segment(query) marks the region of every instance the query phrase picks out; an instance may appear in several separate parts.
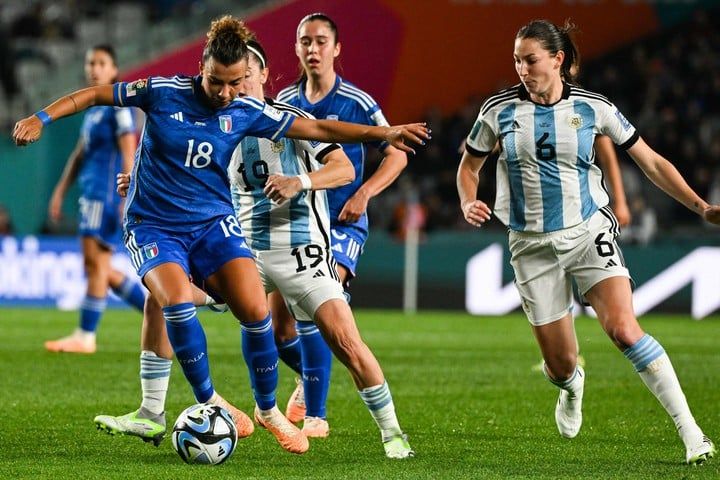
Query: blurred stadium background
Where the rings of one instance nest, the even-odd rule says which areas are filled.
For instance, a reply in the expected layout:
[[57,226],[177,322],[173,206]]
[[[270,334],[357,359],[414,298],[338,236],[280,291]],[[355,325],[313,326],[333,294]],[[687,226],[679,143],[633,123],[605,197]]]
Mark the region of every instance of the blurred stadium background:
[[[8,139],[13,123],[58,96],[83,86],[83,54],[93,44],[109,42],[117,48],[123,80],[157,74],[195,73],[208,20],[226,11],[245,18],[269,52],[273,93],[292,82],[299,73],[293,47],[296,23],[308,12],[324,11],[337,21],[343,46],[339,73],[376,97],[391,123],[424,120],[433,128],[434,141],[415,156],[398,182],[370,204],[371,233],[352,290],[355,307],[401,307],[403,303],[403,240],[409,228],[419,227],[418,308],[468,309],[474,313],[499,314],[515,309],[520,304],[513,295],[504,232],[498,221],[479,231],[469,228],[461,217],[455,186],[458,150],[486,95],[517,80],[511,61],[512,41],[517,28],[531,18],[545,17],[559,23],[570,17],[581,29],[577,38],[583,57],[582,84],[611,98],[637,127],[648,143],[672,160],[696,191],[714,203],[720,202],[720,28],[720,6],[716,0],[660,1],[618,0],[307,0],[289,1],[213,0],[95,1],[74,0],[3,0],[0,4],[0,257],[0,305],[55,305],[72,308],[82,295],[82,266],[74,233],[77,226],[76,192],[69,195],[64,206],[65,221],[54,225],[46,221],[47,200],[77,137],[81,116],[50,126],[42,142],[26,149],[16,149]],[[623,178],[634,221],[621,237],[628,263],[639,287],[641,307],[705,316],[720,307],[720,248],[720,234],[653,187],[628,157],[620,155]],[[482,199],[494,198],[494,168],[489,161],[480,188]],[[376,154],[369,159],[369,173],[380,159]],[[495,244],[500,250],[485,250]]]

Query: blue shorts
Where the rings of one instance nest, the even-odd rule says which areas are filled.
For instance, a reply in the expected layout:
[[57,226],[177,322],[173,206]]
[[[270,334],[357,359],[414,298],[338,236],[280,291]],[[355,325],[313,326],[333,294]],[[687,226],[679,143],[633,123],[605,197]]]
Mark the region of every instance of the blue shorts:
[[94,238],[104,247],[113,251],[121,239],[121,215],[118,204],[112,203],[107,203],[102,200],[97,200],[84,197],[79,198],[80,221],[79,232],[81,236]]
[[178,232],[155,226],[139,223],[126,225],[125,245],[139,277],[143,278],[146,273],[159,265],[170,262],[180,265],[188,275],[200,276],[203,280],[218,271],[225,263],[236,258],[254,258],[244,238],[234,214],[223,217],[215,217],[204,226],[191,232]]
[[346,268],[350,274],[348,281],[356,276],[356,269],[359,258],[363,250],[363,246],[367,238],[368,234],[367,230],[356,225],[350,224],[333,223],[331,226],[331,249],[336,262]]

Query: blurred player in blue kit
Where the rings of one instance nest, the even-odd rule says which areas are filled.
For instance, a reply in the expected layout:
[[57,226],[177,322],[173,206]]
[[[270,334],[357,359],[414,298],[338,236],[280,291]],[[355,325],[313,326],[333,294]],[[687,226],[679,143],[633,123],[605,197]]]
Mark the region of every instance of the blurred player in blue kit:
[[[72,183],[77,179],[80,187],[80,232],[85,272],[87,277],[87,293],[81,304],[79,326],[70,336],[45,342],[45,349],[54,352],[83,353],[87,354],[96,352],[96,331],[105,308],[108,286],[123,300],[142,312],[145,294],[138,280],[111,267],[111,257],[114,249],[121,237],[121,200],[115,189],[115,177],[118,172],[131,172],[137,141],[132,109],[98,105],[90,108],[85,112],[80,137],[52,194],[49,206],[49,219],[56,222],[60,219],[63,200]],[[118,72],[114,49],[108,45],[97,45],[87,51],[85,59],[85,74],[89,86],[110,85],[117,80]]]
[[233,151],[245,136],[255,136],[277,141],[285,137],[331,142],[366,141],[386,141],[405,151],[412,151],[404,141],[420,143],[429,136],[425,127],[419,124],[395,127],[371,127],[340,122],[306,119],[275,108],[260,100],[242,96],[248,61],[247,41],[252,37],[242,22],[229,15],[212,23],[202,58],[200,75],[193,77],[158,77],[84,89],[63,97],[44,109],[16,124],[12,137],[19,146],[39,140],[44,125],[93,105],[137,106],[146,112],[147,118],[131,181],[125,213],[125,244],[138,273],[162,309],[173,350],[199,402],[210,402],[215,392],[210,376],[205,335],[197,317],[189,275],[194,272],[224,299],[242,327],[242,351],[247,364],[256,404],[256,419],[273,433],[284,448],[294,453],[302,453],[308,449],[307,437],[276,408],[275,396],[278,356],[263,287],[252,253],[244,239],[233,209],[227,172]]

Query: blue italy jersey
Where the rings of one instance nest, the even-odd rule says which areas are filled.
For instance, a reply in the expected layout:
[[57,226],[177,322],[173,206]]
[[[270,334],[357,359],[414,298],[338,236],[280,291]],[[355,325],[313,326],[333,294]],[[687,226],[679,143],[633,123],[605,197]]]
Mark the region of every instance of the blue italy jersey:
[[88,109],[85,113],[81,129],[81,134],[83,146],[82,159],[78,173],[78,181],[81,191],[80,195],[86,199],[97,200],[107,204],[118,204],[120,198],[115,189],[116,174],[121,172],[122,166],[122,156],[118,146],[117,139],[121,136],[128,133],[135,134],[135,129],[131,109],[108,106],[96,106]]
[[[372,97],[337,75],[334,87],[323,99],[316,103],[312,103],[304,96],[305,81],[290,86],[282,90],[276,98],[280,101],[290,104],[310,113],[318,119],[330,119],[369,125],[387,126],[388,124],[379,106]],[[347,185],[333,189],[327,191],[331,220],[333,224],[337,223],[337,218],[346,202],[358,189],[363,184],[364,165],[367,149],[366,144],[342,144],[343,149],[355,167],[355,180]],[[362,229],[367,231],[367,217],[365,213],[356,224]],[[373,144],[384,151],[386,143]]]
[[267,138],[276,141],[283,136],[296,117],[286,112],[281,112],[261,101],[246,97],[237,98],[226,107],[215,109],[208,106],[201,84],[201,77],[176,76],[171,78],[153,77],[129,83],[121,82],[114,86],[115,104],[136,106],[146,111],[147,117],[132,176],[126,209],[126,223],[139,223],[156,225],[175,230],[189,231],[201,227],[214,217],[234,214],[231,198],[227,170],[233,151],[246,135]]
[[469,153],[476,156],[488,155],[499,141],[501,151],[497,168],[497,196],[494,210],[497,217],[513,231],[550,232],[578,225],[608,203],[609,199],[602,180],[602,174],[595,162],[594,141],[596,135],[606,135],[623,148],[630,148],[639,137],[635,129],[609,100],[600,95],[565,83],[561,99],[553,105],[536,104],[532,101],[522,84],[502,91],[490,97],[484,104],[468,138],[466,147]]

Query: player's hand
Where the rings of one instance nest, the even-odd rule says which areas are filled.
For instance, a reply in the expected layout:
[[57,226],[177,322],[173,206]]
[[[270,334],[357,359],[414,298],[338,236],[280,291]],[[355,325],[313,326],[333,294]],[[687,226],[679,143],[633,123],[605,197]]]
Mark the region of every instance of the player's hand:
[[63,196],[56,189],[52,195],[48,207],[48,214],[50,221],[56,223],[62,218],[61,209],[63,201]]
[[626,227],[631,224],[632,219],[632,215],[628,206],[626,202],[619,203],[613,203],[612,209],[617,219],[619,224],[622,228]]
[[387,131],[385,136],[385,140],[394,147],[407,153],[415,153],[415,150],[406,144],[410,142],[420,145],[425,145],[426,141],[432,138],[430,137],[431,130],[428,128],[426,123],[416,123],[410,124],[386,127]]
[[720,205],[711,205],[703,211],[703,218],[708,222],[715,224],[720,224]]
[[343,207],[338,217],[339,222],[352,223],[357,222],[367,209],[369,199],[369,195],[364,190],[359,189],[354,195],[350,197]]
[[302,189],[302,184],[299,178],[296,176],[270,175],[268,178],[264,188],[264,193],[269,199],[278,203],[282,203],[296,196]]
[[118,194],[122,197],[126,197],[129,189],[130,181],[130,174],[124,173],[118,173],[116,177],[116,189]]
[[42,121],[37,116],[33,115],[17,122],[13,130],[12,135],[13,140],[17,146],[25,146],[38,140],[42,134],[43,125]]
[[474,226],[479,227],[491,218],[492,211],[485,203],[479,200],[473,200],[475,201],[467,202],[462,205],[462,211],[467,222]]

